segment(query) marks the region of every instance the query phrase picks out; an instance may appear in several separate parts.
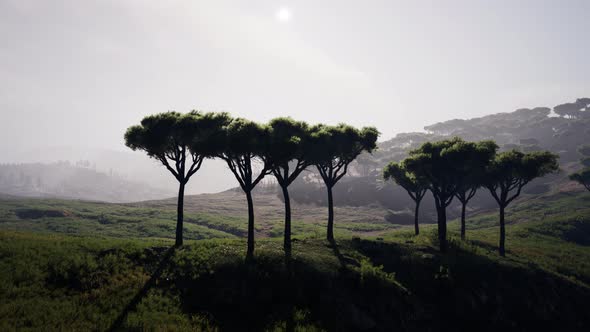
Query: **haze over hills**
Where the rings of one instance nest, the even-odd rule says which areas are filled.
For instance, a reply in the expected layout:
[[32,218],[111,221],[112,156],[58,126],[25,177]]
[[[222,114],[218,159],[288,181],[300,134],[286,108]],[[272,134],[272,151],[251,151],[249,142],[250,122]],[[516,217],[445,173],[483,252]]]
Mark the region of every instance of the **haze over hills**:
[[[35,164],[39,163],[50,164],[61,162],[68,162],[73,165],[84,163],[86,167],[106,175],[115,174],[122,180],[138,183],[154,188],[156,193],[148,199],[168,197],[175,194],[178,188],[173,178],[162,165],[142,153],[129,150],[118,151],[109,149],[55,146],[53,147],[41,147],[33,149],[14,152],[11,156],[0,156],[0,164]],[[187,187],[187,192],[191,194],[207,193],[223,191],[235,185],[230,173],[226,168],[225,163],[218,160],[208,160],[203,165],[198,177],[193,178]],[[113,200],[104,199],[110,201],[133,201],[134,197],[127,197],[115,196]],[[107,197],[110,195],[97,192],[97,197]],[[0,192],[9,193],[6,188],[0,187]],[[46,178],[45,181],[52,181],[51,178]],[[50,176],[48,173],[42,176]]]
[[[391,210],[393,214],[408,213],[412,202],[402,189],[389,183],[382,183],[381,168],[390,161],[403,159],[409,150],[427,141],[433,141],[455,136],[474,141],[489,139],[495,140],[504,150],[514,148],[525,151],[548,150],[559,154],[562,173],[539,179],[527,187],[525,193],[536,194],[565,190],[582,191],[582,187],[569,181],[566,175],[580,168],[577,151],[578,146],[590,141],[590,98],[580,98],[575,101],[559,105],[554,108],[559,114],[546,107],[527,108],[508,113],[500,113],[467,120],[456,119],[425,126],[425,132],[402,133],[389,140],[379,143],[379,148],[372,155],[362,154],[351,166],[349,173],[335,188],[335,204],[340,205],[352,205],[377,204]],[[45,166],[46,170],[57,170],[54,163],[67,161],[69,166],[60,171],[61,175],[48,171],[27,175],[33,179],[29,182],[16,179],[12,182],[0,185],[0,193],[27,196],[62,197],[99,200],[114,202],[125,202],[172,197],[176,193],[177,183],[163,166],[139,152],[109,150],[105,149],[55,147],[16,152],[11,160],[4,159],[5,163],[29,164],[0,168],[0,177],[9,178],[7,172],[26,173],[38,163],[51,164]],[[224,162],[217,160],[206,160],[196,176],[187,185],[187,194],[214,193],[237,187],[235,181]],[[314,170],[310,170],[292,185],[292,198],[299,203],[321,205],[326,203],[324,190]],[[105,178],[115,175],[117,180],[109,186],[88,186],[84,189],[57,185],[69,170],[71,178],[69,183],[99,183]],[[495,206],[486,193],[479,193],[470,205],[475,210]],[[426,219],[434,219],[434,211],[429,208],[431,198],[427,194],[424,215]],[[56,184],[53,189],[39,190],[38,182]],[[84,164],[82,173],[74,167]],[[272,183],[273,179],[269,176],[266,180]]]

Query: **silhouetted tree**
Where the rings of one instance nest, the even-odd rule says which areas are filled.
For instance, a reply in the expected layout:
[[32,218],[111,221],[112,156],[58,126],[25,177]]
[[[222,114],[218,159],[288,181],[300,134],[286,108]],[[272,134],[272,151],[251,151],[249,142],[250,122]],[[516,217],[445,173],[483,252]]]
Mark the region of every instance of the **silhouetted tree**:
[[498,204],[500,209],[500,230],[499,253],[501,256],[505,256],[505,208],[515,199],[520,195],[522,188],[532,180],[550,173],[558,171],[559,167],[557,160],[558,156],[549,152],[541,152],[523,153],[516,150],[499,153],[488,167],[486,171],[486,176],[484,181],[485,185]]
[[328,194],[328,214],[327,237],[329,241],[334,241],[333,228],[334,217],[333,206],[333,197],[332,190],[335,184],[346,174],[348,166],[358,155],[364,151],[371,152],[376,148],[376,143],[379,133],[375,127],[366,127],[359,130],[355,128],[344,124],[334,126],[318,125],[311,128],[310,133],[310,140],[309,159],[311,164],[315,165],[326,186]]
[[575,181],[579,183],[585,187],[589,192],[590,190],[590,168],[586,168],[586,169],[580,171],[576,173],[570,175],[569,178],[573,181]]
[[583,106],[579,103],[573,102],[575,103],[567,103],[555,106],[553,110],[556,114],[560,115],[560,116],[572,119],[577,118],[581,112],[580,111],[580,110],[585,107]]
[[[221,141],[223,146],[218,149],[217,156],[225,161],[237,180],[241,188],[246,195],[248,208],[248,231],[247,260],[253,259],[254,247],[254,222],[255,222],[252,191],[256,186],[266,175],[270,174],[271,169],[265,158],[268,154],[269,144],[269,128],[252,121],[240,118],[235,118],[224,128],[224,137]],[[257,171],[255,165],[256,162],[260,163],[261,168]]]
[[460,183],[454,196],[461,202],[461,214],[460,227],[461,239],[464,240],[466,232],[466,207],[469,201],[475,196],[477,189],[483,185],[483,180],[485,177],[485,170],[494,157],[498,149],[498,147],[494,141],[482,141],[477,143],[476,144],[476,149],[472,150],[469,155],[466,154],[464,159],[465,175],[460,179]]
[[124,136],[126,145],[133,150],[141,150],[146,152],[148,156],[161,162],[173,175],[179,183],[178,201],[177,208],[176,246],[181,246],[183,242],[183,207],[185,186],[189,180],[200,168],[204,159],[214,155],[209,147],[210,141],[208,137],[214,132],[216,127],[225,121],[225,114],[203,113],[193,111],[187,114],[183,114],[175,112],[168,112],[148,116],[143,119],[140,124],[128,128]]
[[284,248],[285,252],[290,253],[291,249],[291,208],[288,187],[300,174],[309,164],[309,160],[306,158],[308,150],[314,148],[307,145],[309,133],[308,125],[304,122],[296,121],[290,118],[276,118],[269,122],[270,133],[269,148],[265,158],[282,191],[284,199],[285,209],[284,240]]
[[463,180],[473,172],[473,165],[477,164],[476,160],[484,160],[494,153],[497,147],[493,142],[483,142],[477,143],[464,141],[460,138],[456,137],[452,139],[435,142],[427,142],[418,148],[409,152],[410,156],[404,161],[407,170],[416,176],[424,179],[433,195],[437,212],[439,245],[441,252],[446,252],[447,248],[446,227],[446,209],[462,185]]
[[[572,181],[576,181],[582,185],[588,190],[590,191],[590,145],[583,145],[578,147],[578,152],[583,156],[580,160],[581,164],[586,167],[586,168],[576,173],[570,175],[569,177]],[[590,98],[588,103],[590,104]]]
[[419,209],[421,201],[428,189],[427,182],[423,179],[417,178],[415,175],[408,172],[403,162],[399,163],[391,162],[383,169],[383,175],[385,180],[389,180],[391,179],[406,190],[408,194],[415,203],[414,223],[415,229],[415,234],[419,235],[419,226],[418,222],[419,216]]

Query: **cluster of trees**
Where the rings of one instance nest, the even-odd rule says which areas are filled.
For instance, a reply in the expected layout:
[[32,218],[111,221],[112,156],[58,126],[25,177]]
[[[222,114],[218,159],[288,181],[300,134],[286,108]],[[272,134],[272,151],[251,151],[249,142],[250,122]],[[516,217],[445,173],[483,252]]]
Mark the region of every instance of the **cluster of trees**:
[[588,111],[590,103],[590,98],[578,98],[575,102],[558,105],[554,107],[553,111],[558,115],[565,118],[574,119],[578,118],[584,114],[583,112]]
[[578,152],[583,156],[580,161],[584,168],[580,171],[576,173],[570,175],[570,179],[579,183],[585,187],[590,192],[590,145],[583,145],[579,147]]
[[204,160],[210,158],[220,158],[226,162],[246,196],[248,207],[248,235],[247,258],[252,258],[254,251],[254,213],[252,192],[265,176],[274,175],[284,195],[285,215],[284,248],[288,254],[291,250],[291,217],[289,193],[288,188],[305,169],[315,166],[327,189],[328,201],[328,211],[327,240],[334,241],[333,227],[334,219],[332,189],[347,172],[349,165],[360,154],[365,151],[370,153],[375,149],[379,132],[373,127],[358,129],[345,124],[334,126],[320,124],[311,126],[303,122],[287,118],[276,118],[265,125],[241,118],[233,118],[227,113],[204,113],[193,111],[188,113],[167,112],[145,117],[140,124],[128,128],[125,134],[125,144],[132,149],[144,151],[151,157],[160,161],[179,182],[176,236],[176,246],[182,245],[184,188],[189,180],[200,168]]
[[391,179],[404,188],[415,202],[415,233],[419,234],[418,215],[420,203],[428,189],[434,198],[437,215],[440,250],[444,253],[447,248],[446,209],[455,197],[462,203],[461,226],[461,238],[465,239],[465,213],[466,205],[480,187],[487,189],[499,206],[500,214],[500,231],[499,254],[505,256],[505,208],[520,195],[523,187],[535,178],[558,171],[558,156],[550,152],[540,151],[525,153],[515,150],[498,153],[498,145],[492,141],[469,142],[457,137],[435,142],[427,142],[409,152],[409,157],[399,162],[391,162],[384,168],[383,173],[385,180]]

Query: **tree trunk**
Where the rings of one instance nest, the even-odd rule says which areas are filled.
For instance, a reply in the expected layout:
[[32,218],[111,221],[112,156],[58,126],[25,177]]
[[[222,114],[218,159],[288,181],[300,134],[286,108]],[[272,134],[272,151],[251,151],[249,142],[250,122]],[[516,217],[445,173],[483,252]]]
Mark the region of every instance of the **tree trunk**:
[[334,241],[333,226],[334,219],[333,202],[332,186],[327,185],[328,197],[328,215],[327,236],[327,240],[330,241]]
[[419,235],[419,223],[418,225],[419,213],[420,201],[416,201],[415,208],[414,224],[415,226],[415,235]]
[[505,207],[502,205],[500,205],[500,235],[499,248],[499,252],[500,256],[504,257],[505,255]]
[[438,230],[439,244],[440,250],[443,254],[447,251],[446,222],[446,207],[442,206],[441,205],[438,209]]
[[185,184],[181,182],[179,186],[178,198],[177,205],[177,216],[176,237],[175,246],[178,247],[183,245],[183,210],[184,196],[184,192]]
[[464,240],[465,240],[466,227],[465,224],[466,204],[466,202],[464,203],[462,202],[461,221],[461,239]]
[[288,186],[282,186],[282,190],[284,198],[285,211],[284,240],[284,248],[285,252],[291,252],[291,214],[290,199],[288,190]]
[[254,212],[252,195],[251,190],[246,191],[247,202],[248,206],[248,229],[247,250],[247,254],[246,259],[253,259],[254,249]]

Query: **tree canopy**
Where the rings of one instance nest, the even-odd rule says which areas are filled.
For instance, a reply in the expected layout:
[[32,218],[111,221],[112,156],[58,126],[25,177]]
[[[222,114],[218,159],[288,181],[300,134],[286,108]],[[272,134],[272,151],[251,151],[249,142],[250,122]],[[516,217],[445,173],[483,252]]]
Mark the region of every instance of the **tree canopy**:
[[365,151],[370,153],[377,148],[376,143],[379,133],[377,129],[373,127],[365,127],[360,130],[345,124],[340,124],[336,126],[316,125],[310,129],[309,141],[310,147],[308,150],[308,159],[311,164],[315,165],[326,186],[328,193],[328,218],[327,239],[333,242],[333,205],[332,188],[347,172],[349,164],[361,153]]
[[327,184],[333,185],[345,175],[349,164],[362,152],[365,151],[370,153],[376,149],[376,143],[379,133],[375,127],[365,127],[360,130],[345,124],[340,124],[336,126],[317,125],[311,128],[310,133],[310,143],[313,147],[309,152],[309,158],[310,162],[316,165],[322,177]]
[[558,171],[559,167],[557,160],[558,156],[548,151],[525,153],[515,150],[499,153],[490,164],[487,169],[484,181],[485,185],[500,207],[500,235],[499,254],[505,256],[505,232],[504,209],[515,199],[520,195],[523,187],[535,178]]
[[263,178],[270,173],[271,169],[266,157],[269,151],[270,131],[269,127],[243,118],[235,118],[225,126],[218,129],[218,142],[216,145],[216,156],[224,160],[233,174],[246,195],[248,208],[248,235],[247,258],[249,260],[253,259],[254,247],[254,209],[253,204],[252,191]]
[[169,112],[146,116],[139,124],[128,128],[124,137],[126,145],[133,150],[140,150],[146,152],[148,156],[161,162],[177,180],[179,184],[176,238],[176,245],[182,245],[183,215],[183,205],[184,189],[187,182],[200,168],[204,159],[215,156],[216,152],[214,146],[217,139],[218,128],[229,121],[229,116],[225,113],[202,113],[195,110],[186,114],[175,112]]
[[386,165],[383,171],[383,176],[385,180],[392,180],[406,190],[409,195],[415,203],[415,211],[414,218],[415,234],[418,235],[419,233],[418,216],[420,203],[425,194],[428,189],[428,182],[423,178],[418,177],[414,174],[408,172],[404,162],[399,163],[391,162]]
[[[488,168],[485,183],[495,200],[499,203],[507,205],[520,195],[522,188],[532,180],[558,170],[559,166],[557,161],[558,157],[554,154],[546,151],[538,152],[524,153],[516,150],[512,150],[498,154]],[[503,193],[506,193],[504,198]]]
[[570,179],[579,183],[585,187],[589,192],[590,190],[590,168],[586,168],[586,169],[580,171],[576,173],[570,175]]
[[299,175],[309,165],[308,154],[312,147],[309,146],[309,127],[305,122],[297,121],[290,118],[283,117],[271,120],[268,125],[270,131],[269,138],[269,146],[264,157],[268,165],[282,190],[284,199],[285,209],[284,250],[290,254],[291,248],[291,211],[288,187]]
[[460,138],[456,137],[451,139],[434,142],[427,142],[418,148],[410,151],[409,156],[404,162],[408,171],[417,177],[425,179],[433,195],[438,215],[439,240],[441,251],[446,251],[446,208],[452,201],[454,196],[462,186],[465,179],[472,174],[476,165],[485,165],[486,160],[492,158],[498,146],[492,141],[472,142],[467,142]]

